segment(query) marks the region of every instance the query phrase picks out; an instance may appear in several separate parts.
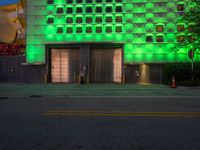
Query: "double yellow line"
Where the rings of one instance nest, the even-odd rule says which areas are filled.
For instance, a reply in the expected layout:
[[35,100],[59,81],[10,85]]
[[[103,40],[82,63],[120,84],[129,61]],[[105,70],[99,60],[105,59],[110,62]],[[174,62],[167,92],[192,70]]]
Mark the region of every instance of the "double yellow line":
[[195,118],[199,118],[200,116],[200,112],[139,112],[121,111],[88,111],[82,110],[84,111],[68,110],[50,110],[41,114],[44,116],[75,116],[86,117],[99,116],[116,117],[184,117]]

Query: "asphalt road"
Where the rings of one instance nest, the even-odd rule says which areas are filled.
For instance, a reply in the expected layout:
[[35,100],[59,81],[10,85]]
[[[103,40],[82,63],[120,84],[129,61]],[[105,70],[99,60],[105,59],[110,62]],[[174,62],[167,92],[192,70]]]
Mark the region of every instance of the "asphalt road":
[[0,150],[200,150],[200,97],[163,97],[159,96],[155,97],[143,97],[138,97],[127,98],[119,97],[102,97],[70,97],[66,98],[50,97],[42,97],[6,98],[1,97],[0,102]]

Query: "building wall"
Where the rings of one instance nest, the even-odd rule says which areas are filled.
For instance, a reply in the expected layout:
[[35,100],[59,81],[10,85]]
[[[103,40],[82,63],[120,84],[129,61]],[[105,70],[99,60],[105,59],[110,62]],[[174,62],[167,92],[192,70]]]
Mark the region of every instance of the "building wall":
[[[87,0],[83,0],[80,3],[76,0],[72,0],[73,2],[69,4],[64,0],[54,0],[52,4],[47,4],[47,0],[27,0],[27,41],[26,54],[28,63],[36,63],[40,62],[45,63],[45,45],[51,43],[55,44],[64,43],[93,43],[97,42],[122,43],[124,44],[124,63],[156,63],[179,62],[185,62],[190,61],[188,57],[188,49],[182,49],[175,54],[171,48],[177,41],[177,36],[180,34],[177,29],[176,19],[184,13],[183,11],[177,10],[177,6],[182,3],[185,8],[186,0],[107,0],[102,0],[102,2],[96,2],[96,0],[92,0],[91,3]],[[163,31],[157,31],[156,29],[159,25],[163,26]],[[102,7],[102,13],[96,12],[97,7]],[[86,17],[91,17],[93,22],[87,22]],[[72,18],[72,23],[66,23],[67,18]],[[163,37],[163,42],[159,42],[157,41],[159,37]],[[200,59],[200,55],[196,55],[195,60]],[[148,43],[147,41],[147,37],[153,38]],[[99,17],[102,18],[102,22],[95,19]],[[109,18],[106,22],[106,17],[111,17],[111,22],[109,22]],[[72,12],[67,14],[66,10],[71,11],[70,8],[72,8]],[[88,12],[90,7],[93,12]],[[112,12],[108,12],[111,7]],[[122,20],[119,20],[121,16]]]
[[4,82],[21,83],[41,83],[45,83],[45,79],[46,67],[43,65],[37,65],[39,66],[33,65],[27,65],[23,64],[25,61],[25,57],[23,56],[0,56],[0,82]]

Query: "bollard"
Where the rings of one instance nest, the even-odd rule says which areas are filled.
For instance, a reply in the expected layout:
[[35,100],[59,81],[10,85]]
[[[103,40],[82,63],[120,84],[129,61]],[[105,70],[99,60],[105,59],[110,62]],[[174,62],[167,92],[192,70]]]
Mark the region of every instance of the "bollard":
[[46,85],[47,83],[47,74],[45,72],[44,77],[44,81]]
[[87,74],[87,84],[89,84],[89,74]]
[[122,83],[125,84],[125,74],[123,74],[122,79]]

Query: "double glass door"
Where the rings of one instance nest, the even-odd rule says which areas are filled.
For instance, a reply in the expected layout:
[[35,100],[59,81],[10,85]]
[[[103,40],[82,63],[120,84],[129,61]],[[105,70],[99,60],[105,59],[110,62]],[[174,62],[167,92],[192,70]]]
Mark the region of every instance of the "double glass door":
[[77,77],[79,73],[79,60],[80,50],[78,49],[52,49],[51,52],[51,82],[56,83],[72,83],[77,81]]

